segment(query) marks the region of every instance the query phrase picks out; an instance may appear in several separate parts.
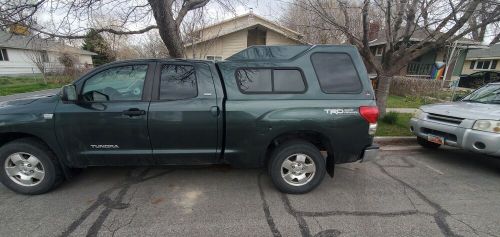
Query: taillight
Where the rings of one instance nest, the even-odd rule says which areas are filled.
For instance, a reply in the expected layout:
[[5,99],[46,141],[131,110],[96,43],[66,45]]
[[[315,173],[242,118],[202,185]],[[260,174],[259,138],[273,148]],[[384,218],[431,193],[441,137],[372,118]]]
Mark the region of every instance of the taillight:
[[374,106],[362,106],[360,107],[359,108],[359,112],[362,117],[369,123],[372,124],[376,124],[378,119],[379,113],[378,107]]

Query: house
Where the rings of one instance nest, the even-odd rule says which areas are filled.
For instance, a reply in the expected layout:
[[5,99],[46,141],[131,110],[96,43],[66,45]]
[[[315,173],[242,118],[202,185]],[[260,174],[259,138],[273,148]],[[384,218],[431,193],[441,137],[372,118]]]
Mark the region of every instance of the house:
[[34,36],[14,34],[0,30],[0,75],[9,75],[32,74],[41,73],[37,66],[37,63],[43,63],[47,71],[53,71],[65,69],[64,67],[59,61],[60,55],[64,53],[71,55],[76,59],[75,67],[92,67],[93,64],[91,56],[96,54],[92,52],[69,46],[57,41],[53,40],[42,39]]
[[[423,78],[430,78],[431,73],[435,64],[445,64],[447,67],[447,80],[452,80],[456,79],[460,76],[468,49],[481,47],[480,42],[465,38],[462,38],[450,44],[449,44],[444,47],[432,50],[410,62],[408,65],[400,70],[400,75],[403,76]],[[369,43],[371,51],[375,55],[376,59],[382,61],[386,43],[385,37],[385,33],[382,29]],[[423,41],[429,36],[429,32],[422,28],[417,28],[412,35],[410,39],[410,43],[417,43]],[[450,55],[452,55],[450,64],[448,61],[450,60]]]
[[487,48],[481,49],[473,49],[469,50],[466,56],[464,66],[463,64],[462,74],[471,74],[475,72],[489,70],[496,71],[500,71],[500,65],[497,64],[500,60],[500,44],[494,44]]
[[222,60],[252,45],[294,45],[307,44],[301,40],[303,36],[299,33],[268,20],[253,13],[249,13],[235,17],[201,29],[197,30],[190,34],[185,46],[186,58],[193,58],[215,60]]

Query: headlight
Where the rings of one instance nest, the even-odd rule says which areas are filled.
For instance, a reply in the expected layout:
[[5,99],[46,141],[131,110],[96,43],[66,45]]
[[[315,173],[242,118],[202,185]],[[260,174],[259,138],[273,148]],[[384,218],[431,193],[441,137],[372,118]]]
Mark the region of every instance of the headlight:
[[474,123],[473,128],[475,130],[485,131],[487,132],[500,133],[500,121],[494,120],[478,120]]
[[415,113],[413,114],[413,118],[420,118],[423,113],[424,112],[420,109],[417,109]]

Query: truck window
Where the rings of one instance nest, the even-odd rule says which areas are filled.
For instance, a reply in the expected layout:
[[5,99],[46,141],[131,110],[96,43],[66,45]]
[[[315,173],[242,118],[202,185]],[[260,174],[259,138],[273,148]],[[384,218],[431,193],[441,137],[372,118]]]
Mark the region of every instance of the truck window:
[[362,89],[361,81],[360,80],[351,58],[348,54],[342,53],[315,53],[310,57],[315,71],[319,81],[320,86],[323,92],[328,93],[360,93]]
[[194,67],[189,65],[179,65],[167,64],[163,66],[161,71],[160,84],[160,100],[178,100],[192,98],[196,97],[198,93],[197,86],[195,71]]
[[255,68],[249,69],[238,69],[236,72],[236,77],[240,91],[244,93],[296,93],[305,91],[305,83],[301,72],[297,69],[277,69],[263,68],[261,69]]
[[[142,97],[143,87],[148,67],[147,65],[129,65],[127,66],[120,66],[111,68],[97,73],[85,81],[82,92],[83,97],[88,101],[109,101],[132,100],[141,100]],[[99,94],[105,96],[89,96],[93,92],[99,92]]]

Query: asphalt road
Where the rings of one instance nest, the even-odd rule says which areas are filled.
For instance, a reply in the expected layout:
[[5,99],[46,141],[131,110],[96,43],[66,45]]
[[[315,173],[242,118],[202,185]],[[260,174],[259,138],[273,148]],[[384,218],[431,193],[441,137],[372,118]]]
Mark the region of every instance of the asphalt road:
[[26,196],[15,194],[0,185],[0,236],[226,236],[444,236],[500,236],[500,160],[490,158],[452,149],[433,151],[419,149],[405,150],[385,151],[374,162],[343,165],[336,167],[334,179],[327,178],[314,192],[303,195],[285,195],[278,192],[272,187],[269,177],[258,170],[233,169],[223,166],[196,168],[90,168],[85,170],[73,180],[66,182],[56,190],[44,195]]

